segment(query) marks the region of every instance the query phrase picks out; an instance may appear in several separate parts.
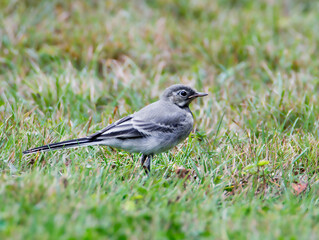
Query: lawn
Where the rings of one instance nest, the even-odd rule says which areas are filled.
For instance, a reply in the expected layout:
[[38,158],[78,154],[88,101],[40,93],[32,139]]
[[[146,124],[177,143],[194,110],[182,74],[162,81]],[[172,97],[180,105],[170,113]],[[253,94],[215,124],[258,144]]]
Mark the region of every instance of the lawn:
[[[110,1],[2,0],[0,4],[0,239],[231,239],[318,239],[319,231],[319,32],[319,5],[318,1],[226,0],[213,1],[207,0]],[[24,150],[45,144],[86,136],[158,99],[164,88],[177,83],[184,83],[210,95],[190,105],[196,120],[193,131],[187,140],[170,151],[154,157],[151,176],[147,177],[139,164],[140,155],[101,146],[55,151],[24,156]]]

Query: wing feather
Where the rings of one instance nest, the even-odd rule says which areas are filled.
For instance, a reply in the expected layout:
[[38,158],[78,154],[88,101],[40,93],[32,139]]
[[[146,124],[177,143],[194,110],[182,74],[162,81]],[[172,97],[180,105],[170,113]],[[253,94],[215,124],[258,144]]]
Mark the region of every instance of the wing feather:
[[153,132],[162,133],[166,133],[173,132],[174,130],[174,126],[161,124],[160,123],[152,122],[138,121],[134,121],[134,127],[138,129],[139,131],[143,132],[147,133],[146,132],[150,133]]
[[94,139],[102,136],[106,136],[110,133],[114,132],[119,131],[119,128],[121,128],[126,125],[128,127],[132,124],[129,122],[133,117],[134,116],[130,115],[123,118],[122,118],[115,122],[109,125],[103,129],[99,131],[92,135],[88,136],[88,138]]
[[135,119],[134,116],[130,115],[121,119],[110,125],[98,132],[88,137],[92,139],[115,138],[122,138],[120,139],[131,138],[145,137],[153,134],[151,133],[159,133],[157,134],[164,133],[162,134],[174,132],[175,125],[167,125],[149,121],[144,121],[139,119]]

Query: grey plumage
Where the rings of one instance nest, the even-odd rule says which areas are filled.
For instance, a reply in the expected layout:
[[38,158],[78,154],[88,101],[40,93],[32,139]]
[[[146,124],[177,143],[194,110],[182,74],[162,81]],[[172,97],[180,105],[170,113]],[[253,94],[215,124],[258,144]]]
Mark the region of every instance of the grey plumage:
[[155,154],[167,151],[185,139],[189,135],[193,128],[193,116],[189,108],[189,105],[193,99],[208,95],[204,93],[199,93],[187,86],[179,84],[167,88],[162,95],[159,101],[153,103],[132,114],[121,119],[92,135],[87,137],[50,144],[24,151],[23,154],[29,154],[37,152],[43,152],[53,150],[78,147],[96,145],[105,145],[125,150],[129,152],[135,152],[142,153],[141,164],[147,173],[150,171],[151,157]]

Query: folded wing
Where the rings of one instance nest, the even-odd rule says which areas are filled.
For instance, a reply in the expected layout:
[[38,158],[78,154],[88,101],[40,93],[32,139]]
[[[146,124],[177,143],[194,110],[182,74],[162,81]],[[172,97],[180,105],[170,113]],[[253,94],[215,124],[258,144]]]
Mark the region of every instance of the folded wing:
[[90,139],[99,139],[97,140],[108,138],[118,138],[122,139],[135,138],[145,137],[156,134],[167,133],[174,131],[174,126],[167,125],[149,121],[145,121],[138,119],[134,118],[134,116],[130,115],[119,120],[110,125],[98,132],[88,137]]

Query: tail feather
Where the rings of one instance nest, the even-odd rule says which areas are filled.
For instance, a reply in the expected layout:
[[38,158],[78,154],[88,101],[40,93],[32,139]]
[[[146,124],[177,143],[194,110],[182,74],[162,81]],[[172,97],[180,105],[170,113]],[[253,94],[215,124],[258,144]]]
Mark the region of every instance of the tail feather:
[[61,142],[55,143],[50,144],[38,147],[24,151],[23,154],[29,154],[39,152],[44,152],[54,150],[70,148],[86,146],[95,145],[99,144],[99,143],[101,140],[89,138],[78,138],[80,139],[75,139]]

